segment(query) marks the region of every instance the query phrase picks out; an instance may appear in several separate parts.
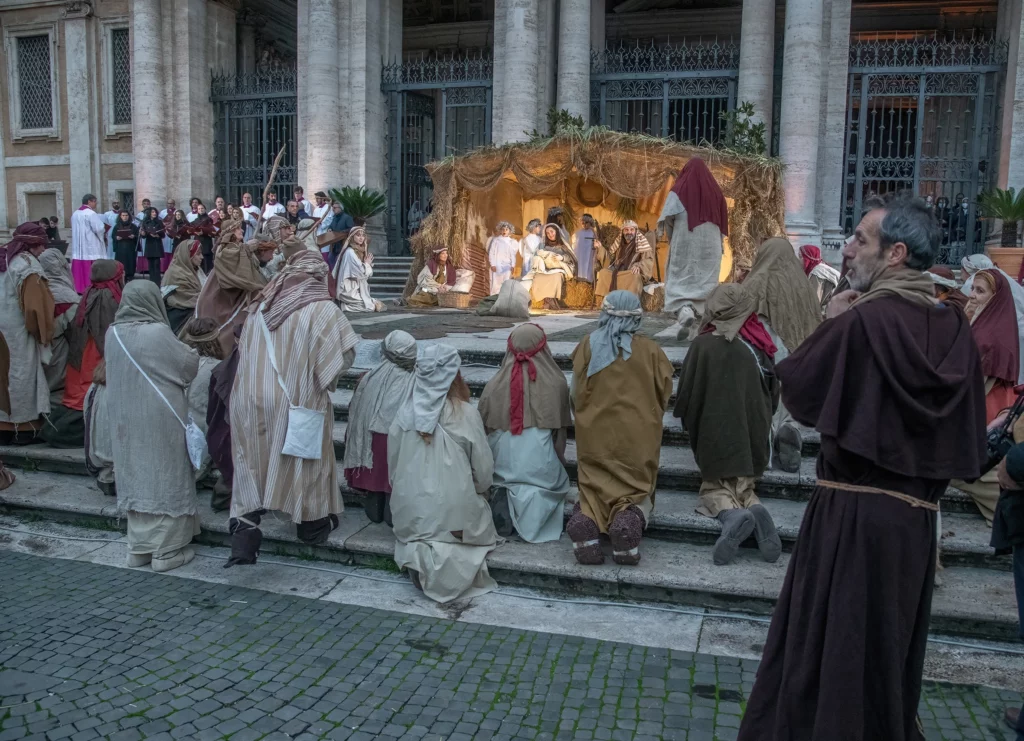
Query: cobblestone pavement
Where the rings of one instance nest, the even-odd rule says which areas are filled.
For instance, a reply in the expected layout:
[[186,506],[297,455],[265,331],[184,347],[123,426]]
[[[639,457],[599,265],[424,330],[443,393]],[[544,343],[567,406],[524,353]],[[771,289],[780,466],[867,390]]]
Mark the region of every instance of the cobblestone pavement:
[[[410,616],[91,564],[0,551],[0,739],[151,739],[410,739],[686,739],[694,741],[735,738],[745,695],[753,683],[756,662]],[[920,711],[930,739],[1012,739],[1001,723],[1003,708],[1022,699],[1013,693],[970,687],[929,685]]]

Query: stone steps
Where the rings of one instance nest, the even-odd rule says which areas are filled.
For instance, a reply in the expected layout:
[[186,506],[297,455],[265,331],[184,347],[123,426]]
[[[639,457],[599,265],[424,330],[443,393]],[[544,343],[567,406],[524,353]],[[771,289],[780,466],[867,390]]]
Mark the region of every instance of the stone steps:
[[[567,536],[548,544],[526,544],[513,537],[496,548],[488,558],[491,573],[500,583],[622,599],[669,603],[766,615],[771,612],[785,575],[789,556],[785,553],[774,565],[762,561],[755,550],[743,549],[734,563],[720,568],[712,565],[706,544],[666,540],[650,535],[643,541],[641,565],[634,567],[617,566],[609,560],[602,566],[593,567],[576,565]],[[1002,571],[964,566],[949,566],[943,573],[944,585],[934,591],[931,628],[934,632],[1010,641],[1015,635],[1017,618],[1011,574]],[[0,511],[83,525],[124,528],[124,520],[118,517],[115,501],[102,495],[89,477],[46,472],[20,471],[15,485],[0,493]],[[393,557],[394,538],[387,526],[370,524],[357,508],[348,508],[341,518],[341,526],[322,547],[299,543],[290,524],[271,516],[263,519],[263,553],[380,566]],[[227,517],[208,508],[208,492],[200,492],[201,542],[217,546],[228,544]],[[792,516],[780,510],[778,517],[783,531],[792,527]],[[688,516],[668,507],[654,519]],[[73,451],[50,451],[66,459]]]
[[412,263],[412,257],[400,257],[376,256],[374,260],[373,275],[369,280],[371,295],[378,300],[387,301],[400,298],[404,290]]

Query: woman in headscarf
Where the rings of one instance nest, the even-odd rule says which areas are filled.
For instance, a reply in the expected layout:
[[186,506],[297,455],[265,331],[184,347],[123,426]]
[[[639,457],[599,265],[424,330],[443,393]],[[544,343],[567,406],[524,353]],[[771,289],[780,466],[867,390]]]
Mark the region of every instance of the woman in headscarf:
[[66,381],[60,404],[54,408],[41,435],[51,446],[59,448],[82,448],[85,433],[83,415],[85,397],[91,384],[94,370],[104,357],[106,333],[114,319],[124,287],[123,266],[118,261],[104,259],[93,262],[91,270],[91,284],[72,315],[66,334],[68,342]]
[[[189,412],[195,423],[206,436],[207,430],[207,418],[212,372],[223,359],[223,350],[219,342],[219,334],[216,322],[210,318],[201,317],[188,320],[178,336],[183,343],[197,352],[199,356],[199,367],[196,375],[189,387],[187,394]],[[202,466],[196,472],[195,479],[198,485],[210,476],[213,464],[209,453],[204,459]]]
[[458,352],[448,345],[436,344],[422,348],[415,366],[415,378],[411,394],[400,407],[388,437],[388,455],[392,489],[391,507],[394,524],[396,565],[409,571],[413,582],[430,598],[441,603],[482,595],[497,586],[487,571],[486,557],[498,544],[489,504],[484,497],[492,484],[493,460],[479,412],[469,402],[469,390],[460,374],[461,361]]
[[569,491],[569,479],[564,466],[564,454],[568,428],[571,424],[569,389],[564,375],[552,357],[544,330],[536,324],[522,324],[513,331],[508,340],[506,354],[498,371],[486,385],[480,399],[479,408],[494,459],[494,486],[492,490],[491,505],[498,534],[507,537],[515,530],[526,542],[537,543],[558,540],[562,531],[565,499]]
[[943,265],[934,265],[926,271],[934,284],[935,296],[939,302],[953,307],[961,311],[965,311],[969,300],[967,296],[959,290],[957,282],[951,269]]
[[38,257],[54,300],[54,332],[51,347],[51,359],[43,365],[51,395],[51,407],[60,404],[64,394],[68,355],[67,332],[81,298],[75,288],[68,261],[61,250],[50,247]]
[[962,288],[962,292],[969,297],[972,295],[972,285],[974,276],[978,271],[993,269],[995,266],[991,259],[984,253],[979,253],[963,257],[961,264],[965,276]]
[[543,228],[541,241],[529,267],[524,265],[524,271],[528,270],[521,281],[529,289],[532,303],[539,304],[546,299],[563,299],[565,281],[575,276],[577,271],[577,262],[566,233],[558,224],[550,223]]
[[723,251],[723,240],[728,234],[728,210],[726,200],[720,187],[704,161],[695,156],[686,162],[667,197],[658,220],[659,226],[664,225],[670,242],[670,249],[665,281],[665,312],[677,315],[683,330],[688,333],[697,318],[702,316],[706,299],[718,283]]
[[246,310],[267,284],[252,246],[248,243],[220,241],[217,251],[213,270],[203,285],[196,303],[194,315],[210,318],[218,323],[221,344],[225,354],[229,354],[235,342],[235,328],[246,320]]
[[653,508],[662,437],[663,417],[672,389],[673,366],[656,342],[635,334],[640,328],[642,312],[638,296],[628,291],[612,291],[602,303],[598,329],[583,339],[574,351],[572,389],[578,464],[579,501],[567,527],[577,561],[582,564],[602,564],[605,557],[598,540],[601,532],[610,535],[615,563],[635,566],[640,561],[639,547],[643,529],[648,525]]
[[[797,257],[790,242],[782,236],[766,240],[758,250],[751,270],[742,285],[754,301],[755,310],[777,349],[775,356],[776,364],[785,359],[815,330],[822,320],[821,305],[813,288],[805,275],[802,260]],[[799,470],[802,454],[802,434],[781,402],[777,408],[773,422],[775,446],[779,467],[784,471],[793,473]]]
[[434,306],[438,305],[437,294],[450,291],[467,293],[471,291],[475,275],[472,270],[457,268],[450,260],[448,247],[438,246],[433,249],[430,257],[417,276],[417,289],[406,302],[410,306]]
[[186,321],[195,315],[197,303],[206,277],[199,268],[203,260],[199,241],[189,241],[180,244],[176,247],[170,266],[162,278],[161,287],[165,302],[172,331],[177,334]]
[[820,248],[814,245],[807,244],[800,247],[800,257],[803,262],[804,271],[816,293],[821,309],[822,316],[825,316],[825,312],[838,284],[840,277],[839,272],[825,262],[822,257]]
[[763,559],[773,563],[781,555],[781,543],[772,518],[755,494],[755,483],[769,463],[772,415],[779,399],[779,387],[774,367],[775,346],[753,309],[753,299],[737,284],[722,284],[707,298],[703,329],[690,346],[681,370],[674,416],[682,419],[702,477],[697,513],[720,520],[722,530],[711,554],[716,565],[730,564],[742,542],[754,533]]
[[519,250],[518,242],[513,239],[514,227],[508,221],[501,221],[496,225],[495,233],[488,242],[486,248],[490,273],[489,295],[497,295],[502,284],[511,278]]
[[170,236],[172,241],[172,248],[176,249],[178,245],[185,241],[191,240],[193,236],[190,228],[191,226],[187,220],[183,210],[178,209],[174,213],[170,228],[168,230],[168,236]]
[[188,418],[187,389],[199,370],[199,354],[181,343],[170,330],[160,290],[153,281],[134,281],[125,287],[112,325],[108,331],[104,351],[109,389],[117,391],[107,398],[113,437],[118,441],[113,450],[119,511],[127,512],[128,566],[137,568],[152,562],[153,571],[168,571],[190,562],[195,553],[188,545],[200,530],[194,471],[189,456],[184,428]]
[[1011,291],[1009,279],[995,269],[978,271],[974,276],[971,298],[967,306],[967,313],[971,320],[972,332],[981,354],[982,368],[986,383],[986,422],[990,423],[1004,410],[1011,406],[1016,398],[1013,388],[1018,382],[1021,361],[1018,328],[1018,318]]
[[101,492],[108,496],[116,496],[116,487],[114,474],[112,429],[108,405],[108,390],[106,386],[106,368],[105,361],[101,360],[94,370],[92,382],[86,395],[84,406],[84,437],[85,461],[88,472],[94,477]]
[[404,403],[412,388],[417,349],[415,338],[403,331],[395,330],[386,336],[381,345],[382,362],[360,379],[349,405],[343,469],[346,480],[351,488],[364,494],[364,509],[370,520],[376,523],[383,521],[392,524],[391,512],[387,504],[392,490],[389,478],[387,458],[388,432],[400,406]]
[[161,278],[161,262],[164,256],[163,245],[163,240],[165,236],[165,227],[163,221],[159,219],[157,208],[151,207],[146,210],[144,218],[139,228],[139,232],[143,256],[147,259],[149,278],[155,285],[159,286]]
[[[337,481],[333,436],[334,422],[330,397],[342,372],[353,363],[358,337],[331,298],[326,283],[328,268],[320,256],[304,250],[293,256],[262,293],[245,323],[239,342],[238,369],[229,404],[234,471],[231,511],[232,553],[228,565],[255,563],[261,537],[259,526],[262,510],[281,511],[296,524],[298,538],[307,543],[323,543],[338,524],[343,507]],[[285,453],[293,407],[304,409],[309,425],[317,424],[312,416],[321,415],[319,440],[311,441],[316,447]]]
[[[11,240],[0,255],[0,331],[9,347],[10,371],[0,378],[0,386],[4,387],[11,402],[11,412],[0,411],[0,431],[16,442],[23,442],[31,439],[35,431],[41,427],[43,415],[49,414],[51,409],[49,389],[43,366],[43,359],[49,359],[54,331],[55,302],[39,259],[48,242],[45,230],[36,222],[28,222],[17,227]],[[18,433],[29,433],[25,438]]]
[[386,306],[371,297],[368,281],[373,274],[373,256],[369,249],[369,242],[365,228],[360,226],[351,229],[342,251],[341,256],[335,265],[333,274],[336,284],[336,298],[343,310],[348,313],[377,312],[386,311]]
[[121,210],[114,228],[113,238],[115,259],[124,267],[126,283],[134,279],[138,263],[139,229],[128,210]]

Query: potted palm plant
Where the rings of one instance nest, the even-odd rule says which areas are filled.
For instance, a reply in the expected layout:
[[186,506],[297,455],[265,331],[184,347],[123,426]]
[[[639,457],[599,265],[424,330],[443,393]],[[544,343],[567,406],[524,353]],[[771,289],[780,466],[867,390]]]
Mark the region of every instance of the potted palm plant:
[[331,198],[342,205],[344,209],[352,218],[356,226],[363,226],[370,219],[386,209],[386,196],[382,192],[362,186],[354,187],[346,186],[340,189],[331,189],[329,193]]
[[1019,274],[1024,257],[1024,248],[1018,247],[1018,225],[1024,218],[1024,188],[1018,193],[1012,187],[1005,190],[996,188],[983,192],[979,197],[979,206],[982,217],[1002,220],[1002,229],[999,247],[989,247],[988,251],[994,263],[1009,274],[1015,276]]

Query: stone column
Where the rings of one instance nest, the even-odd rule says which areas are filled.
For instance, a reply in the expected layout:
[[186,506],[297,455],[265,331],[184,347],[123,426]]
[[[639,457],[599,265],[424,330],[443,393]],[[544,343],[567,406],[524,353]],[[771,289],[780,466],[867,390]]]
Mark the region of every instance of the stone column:
[[172,0],[170,3],[174,17],[181,20],[174,30],[173,41],[174,65],[167,70],[173,100],[170,132],[175,142],[175,155],[171,163],[168,193],[151,194],[151,198],[159,200],[171,195],[180,203],[187,203],[188,198],[194,195],[207,201],[214,196],[213,117],[210,98],[211,68],[207,52],[212,52],[207,34],[209,4],[214,0]]
[[[1001,20],[997,24],[998,39],[1008,42],[1008,58],[1002,107],[997,184],[1001,188],[1012,186],[1019,189],[1024,185],[1024,162],[1020,162],[1022,141],[1024,137],[1024,97],[1021,93],[1020,83],[1024,77],[1024,56],[1021,52],[1024,48],[1024,24],[1022,20],[1022,0],[1002,0],[999,7]],[[1011,170],[1014,176],[1011,183]]]
[[245,75],[254,74],[256,67],[256,26],[251,21],[251,14],[247,13],[240,17],[240,22],[238,28],[238,72]]
[[556,109],[567,110],[574,116],[581,116],[585,122],[589,120],[590,92],[591,0],[561,0],[559,24]]
[[832,244],[843,241],[841,222],[845,201],[844,190],[846,171],[844,159],[845,151],[848,86],[849,74],[849,53],[851,10],[851,0],[830,0],[830,19],[824,25],[828,30],[825,38],[826,48],[823,58],[827,61],[826,76],[822,88],[822,119],[818,170],[819,222],[824,240]]
[[495,10],[493,28],[492,58],[493,62],[492,89],[492,142],[497,144],[504,142],[503,116],[505,65],[506,7],[508,0],[495,0],[494,4]]
[[306,71],[298,76],[298,95],[304,99],[303,117],[299,122],[299,127],[305,129],[305,143],[306,147],[304,188],[310,194],[336,186],[341,167],[340,139],[339,135],[340,103],[335,84],[339,77],[338,51],[335,45],[338,31],[338,0],[308,0],[307,47],[308,51]]
[[785,166],[783,181],[785,192],[785,217],[787,234],[794,245],[806,243],[820,244],[821,230],[816,221],[817,171],[821,113],[823,6],[822,0],[787,0],[786,9],[784,59],[780,124],[780,156]]
[[94,148],[98,139],[97,123],[94,115],[96,111],[95,88],[90,74],[92,57],[90,39],[89,16],[93,13],[89,4],[82,4],[65,11],[64,32],[65,54],[65,74],[68,120],[68,142],[71,195],[71,203],[80,201],[81,196],[87,193],[99,194],[98,155]]
[[501,138],[495,137],[498,144],[528,140],[530,131],[539,127],[537,99],[539,24],[539,9],[538,0],[506,0],[506,17],[504,63],[504,94]]
[[136,0],[131,4],[132,82],[132,134],[133,166],[136,200],[146,197],[159,199],[168,195],[167,146],[166,111],[164,107],[164,55],[162,42],[161,0]]
[[765,139],[768,144],[772,139],[771,127],[772,123],[773,83],[775,44],[775,0],[743,0],[741,21],[740,56],[737,90],[737,104],[748,102],[753,104],[755,112],[754,120],[765,123],[766,128]]

